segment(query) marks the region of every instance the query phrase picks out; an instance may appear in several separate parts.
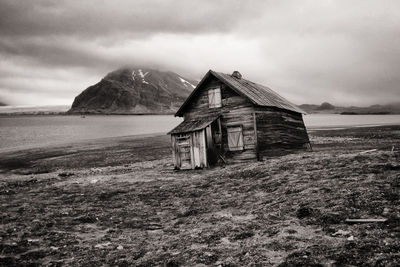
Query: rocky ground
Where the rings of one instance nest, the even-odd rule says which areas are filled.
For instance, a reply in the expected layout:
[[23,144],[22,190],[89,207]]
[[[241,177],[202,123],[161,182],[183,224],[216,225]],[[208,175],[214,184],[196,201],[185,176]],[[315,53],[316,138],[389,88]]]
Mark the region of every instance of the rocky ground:
[[[242,266],[247,265],[270,266],[400,266],[400,202],[399,198],[400,176],[400,126],[379,127],[316,131],[310,133],[314,151],[298,153],[251,163],[231,165],[204,170],[174,172],[170,157],[169,136],[106,139],[60,147],[52,147],[14,152],[0,155],[0,196],[1,202],[0,247],[0,265],[98,266],[102,265],[135,266]],[[345,223],[346,218],[386,218],[387,222],[355,224]]]

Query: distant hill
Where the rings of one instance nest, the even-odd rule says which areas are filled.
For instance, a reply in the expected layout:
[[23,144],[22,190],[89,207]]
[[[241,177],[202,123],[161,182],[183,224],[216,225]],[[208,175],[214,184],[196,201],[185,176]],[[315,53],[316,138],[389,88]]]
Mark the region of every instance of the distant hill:
[[89,87],[76,97],[68,113],[84,113],[107,114],[163,114],[174,113],[196,86],[197,82],[186,78],[181,75],[168,71],[162,71],[146,68],[121,68],[108,74],[100,81],[96,84]]
[[327,102],[322,103],[319,107],[316,108],[319,110],[331,110],[336,109],[334,108],[336,107],[331,104]]
[[63,105],[54,105],[52,106],[4,106],[0,107],[0,115],[49,115],[64,114],[69,108],[69,106]]
[[7,106],[7,104],[5,104],[5,103],[0,101],[0,106]]
[[361,114],[359,115],[366,114],[400,114],[400,103],[396,103],[384,105],[372,105],[368,107],[358,107],[354,106],[346,107],[335,106],[327,102],[325,102],[320,105],[310,104],[303,104],[298,107],[304,110],[308,113],[328,113],[350,115],[355,114],[353,115]]

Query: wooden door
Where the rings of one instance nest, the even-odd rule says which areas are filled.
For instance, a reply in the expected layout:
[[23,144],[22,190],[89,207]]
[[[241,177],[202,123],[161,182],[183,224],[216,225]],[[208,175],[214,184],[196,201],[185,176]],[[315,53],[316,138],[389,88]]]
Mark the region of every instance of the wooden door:
[[178,152],[181,163],[181,164],[180,168],[185,169],[191,168],[192,167],[191,150],[190,139],[190,135],[188,134],[182,134],[177,137],[177,142]]

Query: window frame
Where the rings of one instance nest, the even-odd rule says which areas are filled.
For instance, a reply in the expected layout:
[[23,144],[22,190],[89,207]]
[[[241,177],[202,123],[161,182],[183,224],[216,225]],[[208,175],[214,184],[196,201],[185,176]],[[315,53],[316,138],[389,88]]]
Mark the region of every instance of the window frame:
[[217,108],[222,107],[222,99],[221,92],[221,88],[220,86],[218,87],[208,89],[208,104],[209,108]]

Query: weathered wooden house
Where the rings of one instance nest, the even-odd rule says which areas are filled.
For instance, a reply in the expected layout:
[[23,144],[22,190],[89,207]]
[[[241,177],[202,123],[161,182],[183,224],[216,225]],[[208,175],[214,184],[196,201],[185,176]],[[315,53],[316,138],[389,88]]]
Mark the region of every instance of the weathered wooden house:
[[204,168],[222,162],[227,163],[248,160],[260,160],[264,157],[285,153],[294,149],[303,149],[309,147],[309,140],[302,116],[305,112],[276,93],[269,88],[242,78],[241,74],[236,71],[231,75],[221,73],[210,70],[204,77],[179,109],[175,115],[185,118],[183,122],[169,132],[172,142],[174,163],[176,169]]

